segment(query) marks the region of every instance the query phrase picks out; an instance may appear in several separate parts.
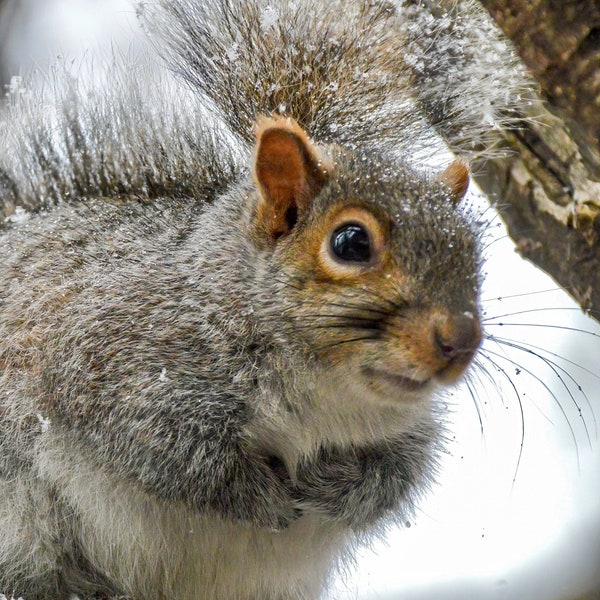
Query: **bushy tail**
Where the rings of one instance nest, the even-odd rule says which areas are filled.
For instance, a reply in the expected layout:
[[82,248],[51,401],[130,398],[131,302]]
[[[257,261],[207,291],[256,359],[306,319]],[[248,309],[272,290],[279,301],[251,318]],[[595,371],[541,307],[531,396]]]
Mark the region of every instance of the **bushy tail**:
[[148,197],[170,195],[210,198],[239,174],[253,139],[253,127],[258,117],[276,112],[292,115],[315,140],[346,145],[378,145],[407,159],[428,157],[444,147],[430,133],[436,129],[455,152],[468,155],[490,153],[503,127],[516,119],[528,85],[512,54],[483,10],[472,0],[143,0],[138,3],[141,19],[160,53],[191,86],[189,91],[179,80],[141,63],[134,69],[130,57],[119,57],[93,85],[70,71],[49,76],[43,89],[15,88],[0,112],[0,229],[17,206],[35,212],[72,198],[133,195]]
[[242,145],[229,143],[230,133],[207,112],[197,97],[166,73],[126,56],[114,56],[112,62],[86,66],[95,77],[82,73],[84,65],[58,64],[38,85],[30,87],[15,77],[0,113],[0,233],[7,220],[18,218],[16,207],[33,212],[50,208],[65,201],[90,197],[138,196],[146,198],[165,196],[211,198],[218,189],[225,186],[236,176],[244,162]]
[[482,9],[471,0],[412,1],[358,0],[146,0],[138,4],[142,21],[174,68],[211,100],[212,108],[237,134],[250,141],[254,122],[258,115],[278,112],[292,115],[315,139],[343,143],[380,144],[404,154],[419,149],[419,140],[426,138],[427,124],[434,125],[456,151],[468,153],[487,149],[495,142],[493,132],[512,118],[526,86],[524,76],[515,69],[516,59]]

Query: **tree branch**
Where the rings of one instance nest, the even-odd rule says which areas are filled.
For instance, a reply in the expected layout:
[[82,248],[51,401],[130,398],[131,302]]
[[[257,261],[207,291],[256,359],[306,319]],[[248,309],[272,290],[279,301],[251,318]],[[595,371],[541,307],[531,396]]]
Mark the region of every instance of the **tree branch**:
[[540,85],[540,98],[526,109],[525,120],[520,128],[504,132],[506,145],[512,151],[508,157],[492,160],[475,166],[476,179],[487,193],[500,200],[498,207],[521,254],[553,276],[584,308],[600,311],[600,7],[595,0],[580,0],[572,3],[550,2],[543,0],[481,0],[483,4],[515,45],[520,56]]

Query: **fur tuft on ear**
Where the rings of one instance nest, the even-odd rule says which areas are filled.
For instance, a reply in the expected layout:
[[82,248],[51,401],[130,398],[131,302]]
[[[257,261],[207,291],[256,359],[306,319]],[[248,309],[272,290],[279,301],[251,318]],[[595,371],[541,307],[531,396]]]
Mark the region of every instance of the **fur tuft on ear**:
[[463,159],[458,159],[449,164],[440,176],[441,182],[448,188],[451,194],[454,204],[458,205],[464,197],[468,188],[470,180],[470,175],[467,161]]
[[284,117],[261,118],[256,125],[256,141],[253,176],[260,194],[260,199],[257,215],[263,229],[275,240],[287,233],[293,228],[299,215],[309,207],[311,202],[327,180],[327,170],[317,149],[309,140],[305,132],[293,119]]

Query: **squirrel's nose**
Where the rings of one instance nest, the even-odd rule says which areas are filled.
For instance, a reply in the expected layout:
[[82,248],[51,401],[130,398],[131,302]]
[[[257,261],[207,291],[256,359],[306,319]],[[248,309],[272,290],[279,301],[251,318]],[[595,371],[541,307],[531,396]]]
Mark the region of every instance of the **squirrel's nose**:
[[462,313],[464,314],[450,316],[441,324],[436,327],[434,335],[435,346],[439,356],[448,363],[455,361],[461,362],[463,361],[468,362],[479,346],[482,336],[480,323],[478,319],[470,313]]

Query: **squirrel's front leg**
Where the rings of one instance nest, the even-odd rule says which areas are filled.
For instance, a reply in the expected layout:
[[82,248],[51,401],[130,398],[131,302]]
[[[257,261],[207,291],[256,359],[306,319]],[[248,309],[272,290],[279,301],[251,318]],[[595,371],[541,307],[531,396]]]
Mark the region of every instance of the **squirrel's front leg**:
[[[399,439],[368,446],[346,449],[322,449],[314,460],[301,464],[297,473],[297,482],[294,488],[294,495],[304,511],[316,513],[322,518],[343,523],[357,529],[368,526],[377,520],[393,512],[402,514],[402,507],[410,509],[415,492],[426,483],[422,474],[428,471],[423,464],[431,461],[430,438],[422,432],[409,434]],[[414,450],[421,447],[423,452]]]
[[235,459],[232,463],[229,477],[222,479],[208,501],[210,507],[227,519],[251,523],[258,527],[275,531],[284,529],[302,515],[301,511],[296,507],[289,485],[278,476],[269,463],[246,452],[244,448],[238,447]]

